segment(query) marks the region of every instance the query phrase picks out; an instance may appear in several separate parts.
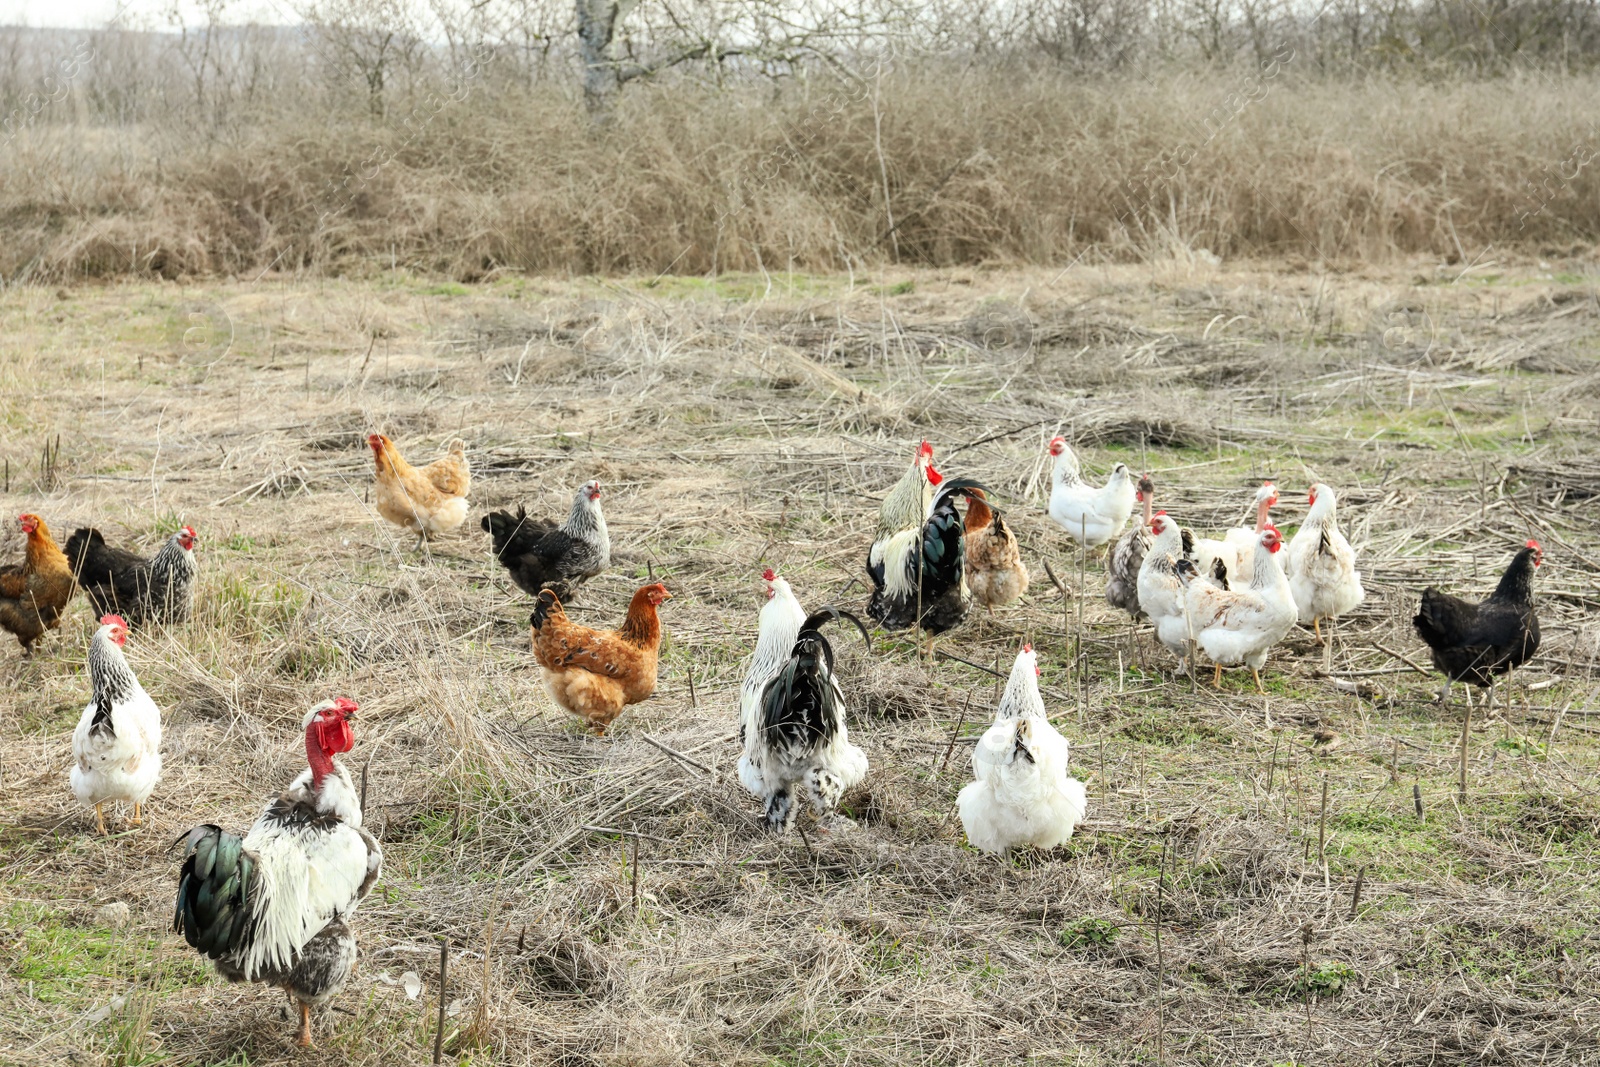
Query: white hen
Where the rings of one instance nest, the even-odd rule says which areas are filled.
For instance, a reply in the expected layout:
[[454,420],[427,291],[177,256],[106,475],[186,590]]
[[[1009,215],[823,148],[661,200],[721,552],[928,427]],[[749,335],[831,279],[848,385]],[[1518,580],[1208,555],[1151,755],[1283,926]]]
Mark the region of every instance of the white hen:
[[152,792],[161,774],[160,747],[162,727],[159,709],[143,689],[123,655],[122,646],[130,632],[120,615],[106,614],[91,641],[87,664],[94,696],[83,712],[72,738],[73,764],[70,773],[71,788],[79,801],[94,808],[100,834],[107,834],[103,810],[104,803],[119,801],[133,805],[131,825],[142,824],[141,808]]
[[1252,578],[1248,586],[1231,585],[1225,590],[1204,579],[1190,582],[1185,596],[1189,627],[1200,650],[1215,663],[1214,684],[1220,684],[1221,666],[1248,665],[1259,690],[1264,692],[1258,673],[1272,647],[1294,627],[1297,615],[1289,584],[1274,556],[1282,546],[1278,530],[1269,524],[1257,537]]
[[1209,578],[1213,576],[1216,562],[1220,559],[1226,568],[1226,576],[1229,583],[1248,584],[1252,578],[1254,554],[1257,536],[1270,521],[1270,509],[1278,503],[1278,495],[1273,482],[1267,480],[1255,493],[1256,518],[1254,528],[1242,526],[1229,529],[1221,539],[1201,538],[1194,541],[1194,557],[1200,575]]
[[1152,517],[1152,540],[1144,554],[1137,580],[1139,605],[1151,622],[1159,642],[1180,658],[1180,664],[1186,663],[1189,655],[1190,633],[1187,620],[1184,589],[1176,569],[1177,560],[1185,558],[1184,531],[1162,510]]
[[1087,812],[1086,785],[1068,776],[1069,743],[1049,723],[1038,686],[1037,654],[1026,644],[1017,656],[993,724],[979,741],[971,759],[975,780],[960,790],[957,806],[969,844],[984,851],[1001,854],[1020,845],[1051,849],[1068,840]]
[[1352,610],[1364,601],[1364,594],[1353,548],[1337,526],[1336,496],[1333,490],[1322,482],[1310,486],[1309,498],[1310,509],[1304,522],[1290,542],[1287,553],[1290,585],[1300,624],[1311,623],[1320,639],[1320,619],[1334,619]]
[[788,828],[798,811],[794,796],[803,791],[818,819],[834,815],[844,792],[863,781],[869,764],[865,753],[850,741],[846,723],[844,695],[833,672],[833,650],[818,628],[831,619],[849,620],[867,637],[865,626],[853,614],[828,606],[807,617],[786,581],[769,569],[762,575],[769,600],[760,613],[758,643],[741,690],[740,738],[744,749],[737,766],[741,783],[765,804],[768,826],[776,831]]
[[1063,437],[1057,436],[1049,443],[1050,454],[1055,458],[1052,488],[1048,511],[1051,518],[1082,546],[1092,548],[1104,544],[1120,534],[1133,511],[1137,493],[1127,465],[1117,462],[1104,486],[1092,486],[1083,481],[1077,457]]

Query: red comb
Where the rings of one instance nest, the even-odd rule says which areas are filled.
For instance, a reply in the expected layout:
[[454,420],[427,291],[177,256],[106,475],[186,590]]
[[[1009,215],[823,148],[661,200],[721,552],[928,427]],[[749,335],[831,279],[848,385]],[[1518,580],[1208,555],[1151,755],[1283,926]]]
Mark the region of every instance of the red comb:
[[120,627],[124,629],[128,629],[126,622],[120,615],[112,614],[103,615],[100,621],[101,625],[112,625]]
[[1538,551],[1542,551],[1541,545],[1537,540],[1529,539],[1526,543],[1526,547]]
[[763,580],[770,582],[774,581],[776,579],[776,575],[773,569],[768,568],[763,571],[762,576]]
[[928,441],[924,440],[919,447],[919,454],[923,456],[931,458],[934,452],[933,447]]
[[1032,647],[1031,643],[1025,643],[1022,650],[1025,653],[1032,652]]

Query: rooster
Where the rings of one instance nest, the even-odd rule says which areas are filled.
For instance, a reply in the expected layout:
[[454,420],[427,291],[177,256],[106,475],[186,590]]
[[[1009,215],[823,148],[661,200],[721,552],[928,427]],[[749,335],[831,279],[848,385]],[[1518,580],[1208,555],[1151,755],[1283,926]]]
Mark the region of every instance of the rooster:
[[1530,539],[1514,558],[1491,595],[1479,604],[1462,600],[1430,587],[1423,591],[1419,613],[1412,620],[1417,633],[1431,649],[1433,664],[1447,678],[1437,702],[1445,704],[1452,684],[1458,681],[1489,689],[1490,708],[1494,707],[1494,676],[1504,674],[1532,658],[1540,645],[1540,629],[1531,591],[1534,572],[1542,562],[1542,550],[1538,542]]
[[569,599],[576,586],[603,571],[610,563],[610,541],[600,502],[601,490],[599,481],[591,481],[578,488],[566,521],[559,527],[549,520],[529,520],[520,505],[515,516],[503,510],[482,517],[480,526],[491,535],[495,556],[521,590],[535,597],[548,587],[560,598]]
[[250,981],[282,987],[300,1010],[299,1045],[311,1045],[311,1009],[329,1003],[353,974],[358,948],[348,920],[379,877],[383,857],[378,841],[362,827],[361,799],[346,768],[335,757],[352,749],[354,739],[349,720],[359,705],[343,696],[317,705],[303,718],[308,769],[268,805],[244,839],[211,824],[189,830],[172,925],[230,981]]
[[1022,596],[1029,586],[1029,573],[1021,561],[1018,543],[1003,514],[988,505],[983,489],[974,489],[967,493],[968,501],[963,524],[965,547],[965,570],[972,599],[987,609],[992,617],[995,607],[1008,605]]
[[1142,521],[1132,525],[1119,537],[1110,550],[1107,561],[1107,584],[1104,598],[1112,606],[1126,611],[1136,622],[1146,617],[1138,598],[1138,576],[1151,541],[1151,530],[1154,484],[1150,476],[1144,473],[1138,481],[1135,498],[1142,507]]
[[152,622],[175,624],[185,622],[191,613],[197,568],[193,550],[198,538],[192,526],[184,526],[171,536],[149,560],[127,550],[108,546],[98,529],[83,527],[72,532],[65,546],[75,577],[98,613],[118,612],[134,626]]
[[161,713],[135,676],[121,649],[129,634],[126,622],[116,614],[106,614],[91,641],[87,660],[93,695],[82,715],[72,737],[73,764],[70,773],[71,790],[79,801],[94,808],[100,835],[107,835],[103,804],[117,801],[132,804],[131,825],[142,825],[142,804],[149,798],[160,776],[162,762],[159,750],[162,732]]
[[1186,594],[1177,569],[1178,563],[1187,560],[1185,548],[1189,534],[1162,511],[1158,511],[1151,519],[1152,540],[1144,554],[1137,580],[1137,589],[1140,608],[1152,623],[1158,642],[1179,657],[1181,671],[1190,667],[1190,634],[1186,610]]
[[1049,516],[1086,550],[1102,545],[1119,535],[1132,513],[1136,500],[1136,491],[1127,465],[1118,462],[1104,486],[1093,487],[1083,481],[1077,456],[1063,437],[1057,436],[1050,441],[1049,450],[1054,459],[1053,481],[1048,510]]
[[1198,578],[1189,583],[1186,593],[1187,625],[1197,645],[1215,665],[1213,683],[1220,686],[1221,666],[1248,665],[1259,693],[1265,691],[1258,673],[1272,647],[1284,638],[1293,627],[1298,616],[1288,581],[1274,556],[1282,547],[1281,534],[1269,523],[1257,538],[1250,583],[1229,583],[1227,589]]
[[672,595],[662,583],[643,586],[633,595],[623,626],[614,631],[598,631],[569,621],[557,596],[548,589],[540,592],[531,618],[533,654],[542,671],[545,687],[558,706],[583,718],[593,731],[601,736],[624,707],[650,698],[657,684],[659,647],[662,633],[657,607]]
[[67,557],[53,539],[44,521],[33,513],[19,516],[18,525],[27,538],[23,563],[0,567],[0,627],[16,636],[22,648],[24,657],[31,657],[36,641],[48,630],[58,628],[65,609],[77,587]]
[[[1207,576],[1225,575],[1227,581],[1248,584],[1251,580],[1257,535],[1270,523],[1270,509],[1278,503],[1279,497],[1273,481],[1266,481],[1255,493],[1256,520],[1253,527],[1235,527],[1228,530],[1221,539],[1205,538],[1195,539],[1193,546],[1193,555],[1199,574]],[[1216,565],[1220,562],[1225,570],[1219,572]]]
[[863,780],[869,764],[863,751],[849,741],[843,693],[834,674],[834,653],[819,627],[831,620],[847,620],[860,629],[870,651],[870,637],[862,621],[850,612],[828,606],[808,616],[798,604],[787,581],[768,568],[761,576],[769,599],[760,614],[758,643],[741,689],[740,740],[744,749],[738,764],[740,782],[765,804],[768,827],[785,831],[797,814],[793,796],[802,786],[819,821],[836,812],[842,794]]
[[1335,492],[1324,483],[1311,485],[1309,492],[1310,509],[1304,522],[1290,542],[1287,551],[1287,569],[1300,624],[1310,622],[1321,639],[1320,622],[1322,618],[1334,619],[1354,609],[1365,598],[1353,548],[1337,526]]
[[413,468],[400,454],[390,439],[374,432],[367,437],[373,452],[376,472],[376,504],[379,514],[390,523],[416,533],[419,549],[429,537],[453,531],[464,522],[468,508],[467,494],[470,488],[470,473],[464,455],[465,442],[453,441],[446,456],[422,468]]
[[913,464],[881,504],[877,535],[867,557],[866,568],[874,590],[867,607],[868,614],[889,630],[899,630],[918,625],[929,634],[930,653],[933,636],[957,626],[964,617],[971,599],[965,573],[964,524],[954,504],[955,496],[984,488],[970,479],[947,479],[932,466],[933,446],[922,441]]
[[1087,812],[1086,785],[1068,775],[1069,744],[1049,722],[1038,686],[1037,654],[1026,644],[1015,661],[993,723],[979,741],[972,755],[973,781],[961,789],[956,803],[969,844],[998,855],[1017,847],[1054,848],[1069,839]]

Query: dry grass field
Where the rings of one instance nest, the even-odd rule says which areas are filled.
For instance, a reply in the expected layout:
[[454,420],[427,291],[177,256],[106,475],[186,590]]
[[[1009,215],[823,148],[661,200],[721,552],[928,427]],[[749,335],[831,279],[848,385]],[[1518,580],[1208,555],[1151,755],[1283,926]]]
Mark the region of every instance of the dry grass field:
[[[131,637],[127,657],[166,714],[165,773],[141,829],[99,839],[66,788],[70,732],[88,696],[83,657],[94,624],[82,599],[31,663],[0,647],[7,704],[0,721],[0,1062],[7,1064],[425,1064],[434,1044],[439,937],[451,944],[443,1050],[457,1064],[1568,1064],[1600,1062],[1600,899],[1593,882],[1600,851],[1600,544],[1594,534],[1600,488],[1600,308],[1594,277],[1535,262],[1329,272],[1184,260],[1079,268],[499,281],[468,288],[391,273],[372,278],[13,289],[0,295],[0,455],[7,461],[2,514],[38,511],[61,537],[81,523],[149,548],[182,522],[199,529],[201,574],[194,622]],[[845,799],[855,827],[771,837],[734,775],[737,684],[755,635],[759,569],[776,565],[807,605],[865,603],[862,564],[879,501],[927,436],[946,470],[983,479],[1022,537],[1034,582],[1022,605],[966,624],[928,664],[905,637],[836,641],[856,739],[873,760],[866,786]],[[1313,476],[1339,488],[1342,525],[1361,554],[1369,599],[1339,625],[1330,655],[1299,630],[1269,659],[1264,700],[1240,671],[1197,689],[1100,597],[1105,578],[1044,518],[1046,441],[1058,430],[1079,442],[1095,476],[1119,459],[1155,473],[1159,506],[1203,531],[1242,520],[1259,479],[1277,478],[1290,534]],[[387,868],[358,915],[361,969],[304,1053],[275,991],[223,984],[169,929],[180,833],[204,820],[240,830],[304,764],[298,723],[311,703],[336,693],[361,701],[354,752]],[[544,695],[527,648],[528,603],[493,562],[476,516],[517,501],[553,515],[587,478],[600,478],[618,562],[572,609],[581,620],[612,626],[647,572],[670,585],[661,686],[601,740],[586,735]],[[1064,849],[998,860],[965,847],[953,803],[1004,672],[1023,639],[1038,644],[1047,703],[1090,793],[1089,821]],[[1481,595],[1528,536],[1547,549],[1537,583],[1545,644],[1489,721],[1476,714],[1461,763],[1462,703],[1441,711],[1409,620],[1424,584]],[[421,554],[373,512],[365,433],[376,428],[421,461],[461,434],[477,471],[469,525]]]

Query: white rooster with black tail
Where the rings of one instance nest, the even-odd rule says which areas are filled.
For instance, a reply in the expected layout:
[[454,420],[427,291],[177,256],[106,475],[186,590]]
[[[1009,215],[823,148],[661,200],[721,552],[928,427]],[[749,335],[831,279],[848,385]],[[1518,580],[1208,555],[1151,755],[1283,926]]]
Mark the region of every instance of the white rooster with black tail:
[[122,616],[106,614],[91,641],[87,665],[94,693],[73,734],[72,747],[74,761],[69,775],[72,790],[79,801],[94,808],[100,835],[108,834],[102,806],[110,801],[132,804],[131,825],[142,824],[142,806],[152,792],[160,776],[162,762],[159,749],[162,733],[160,711],[136,678],[121,649],[130,632]]
[[979,741],[972,755],[973,780],[959,792],[957,806],[970,845],[998,855],[1017,847],[1053,848],[1068,840],[1087,812],[1086,786],[1068,775],[1069,743],[1049,723],[1038,685],[1037,654],[1025,644],[1015,661],[994,722]]
[[869,551],[866,568],[874,589],[867,607],[867,614],[890,631],[919,626],[929,634],[929,651],[933,636],[957,626],[963,619],[972,601],[965,574],[964,522],[955,505],[957,495],[969,496],[985,487],[971,479],[947,478],[932,466],[933,446],[922,441],[912,466],[882,501],[877,535]]
[[819,631],[822,625],[838,618],[855,624],[871,646],[866,627],[854,614],[832,606],[807,616],[786,581],[769,569],[762,574],[768,601],[760,613],[758,643],[741,690],[740,738],[744,749],[738,765],[740,780],[751,793],[765,802],[768,827],[785,831],[797,814],[796,792],[803,790],[819,820],[835,813],[843,793],[865,779],[868,759],[849,739],[843,693],[834,674],[834,655],[830,644]]
[[304,719],[308,769],[268,806],[244,839],[211,824],[189,830],[174,915],[174,927],[230,981],[253,981],[282,987],[300,1007],[299,1045],[311,1045],[311,1009],[325,1004],[341,991],[354,970],[358,946],[347,920],[380,876],[382,855],[378,841],[362,828],[361,799],[346,768],[334,756],[350,751],[354,740],[349,720],[359,705],[343,696],[316,705]]

